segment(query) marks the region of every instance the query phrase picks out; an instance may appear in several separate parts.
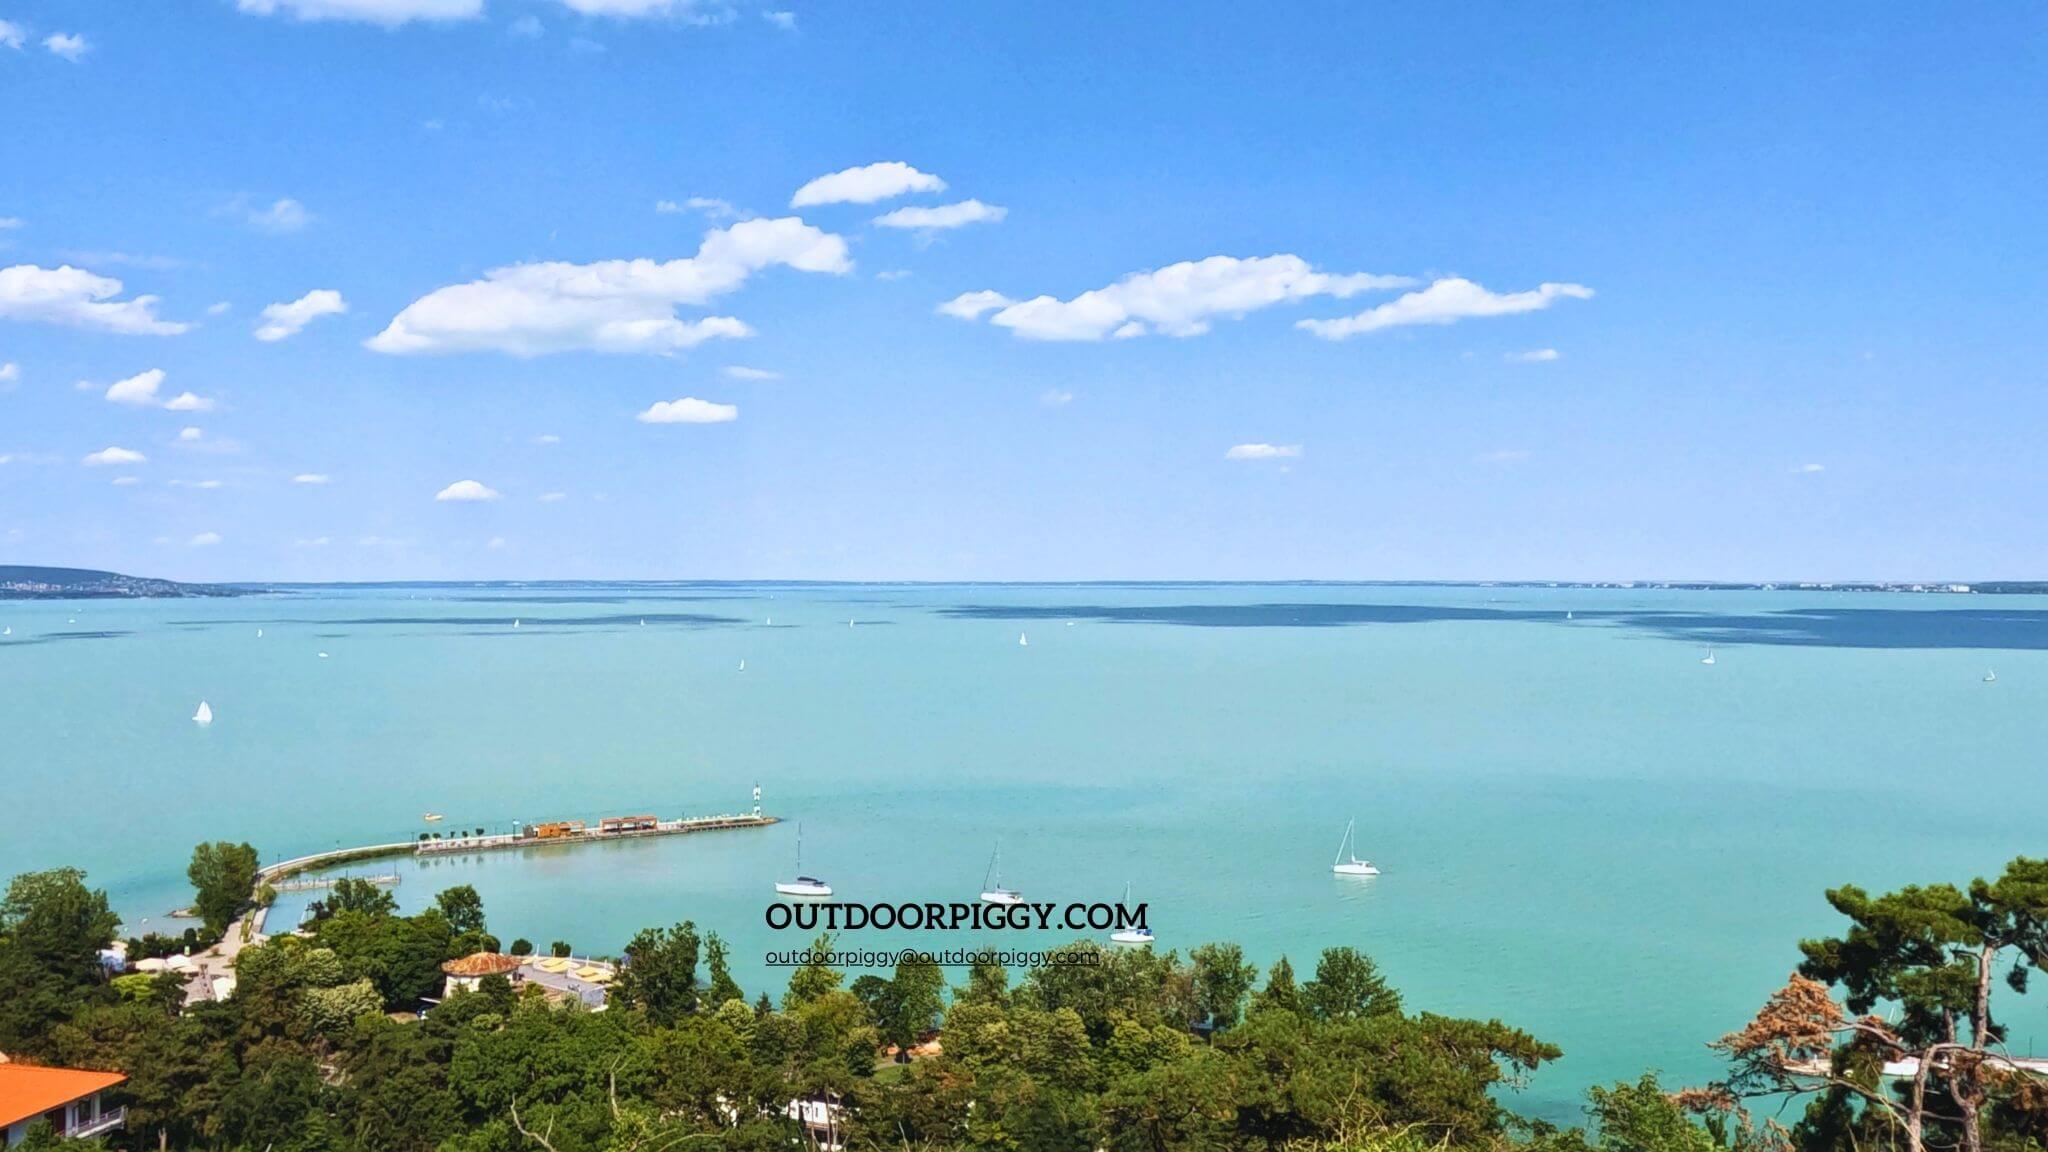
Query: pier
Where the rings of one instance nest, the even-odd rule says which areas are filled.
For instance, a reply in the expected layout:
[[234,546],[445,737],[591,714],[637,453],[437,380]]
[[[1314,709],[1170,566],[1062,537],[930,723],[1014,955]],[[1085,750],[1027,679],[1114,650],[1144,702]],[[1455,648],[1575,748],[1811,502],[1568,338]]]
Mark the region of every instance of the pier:
[[284,880],[273,884],[271,889],[280,893],[332,888],[340,879],[353,879],[374,885],[398,885],[403,878],[395,872],[374,875],[351,877],[322,877]]
[[754,813],[660,820],[651,817],[629,823],[606,820],[593,827],[577,821],[533,825],[515,833],[419,840],[412,846],[415,856],[431,856],[489,850],[548,847],[677,835],[738,828],[769,826],[780,821],[778,817]]

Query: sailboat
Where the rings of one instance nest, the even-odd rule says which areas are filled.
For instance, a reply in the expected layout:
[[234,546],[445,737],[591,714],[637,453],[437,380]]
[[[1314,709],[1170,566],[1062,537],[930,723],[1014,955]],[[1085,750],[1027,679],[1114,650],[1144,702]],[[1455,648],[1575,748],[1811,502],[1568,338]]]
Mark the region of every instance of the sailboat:
[[1019,646],[1028,646],[1028,636],[1021,632],[1018,641]]
[[797,835],[797,875],[795,880],[790,882],[776,881],[775,886],[776,893],[784,895],[810,897],[824,897],[831,896],[833,891],[829,884],[820,879],[802,874],[802,830],[799,824]]
[[1355,824],[1355,820],[1348,822],[1333,864],[1333,873],[1340,875],[1359,876],[1374,876],[1380,874],[1380,870],[1370,862],[1357,858],[1351,847]]
[[423,814],[422,818],[424,822],[431,823],[441,822],[444,818],[442,814],[435,812],[428,812]]
[[[1125,945],[1146,946],[1153,943],[1154,935],[1148,927],[1134,927],[1114,932],[1111,937],[1113,943]],[[1131,886],[1128,881],[1122,906],[1128,907],[1130,903]]]
[[743,672],[746,670],[746,662],[743,657],[739,662],[738,671]]
[[1568,610],[1566,618],[1569,621],[1574,619],[1574,615],[1572,611]]
[[208,703],[202,699],[192,718],[194,722],[202,726],[210,725],[213,720],[213,713]]
[[1716,664],[1716,659],[1714,650],[1710,647],[1705,657],[1699,662],[1703,664],[1711,666]]
[[1988,669],[1983,679],[1983,683],[1992,683],[1996,682],[1996,678],[1995,671]]
[[984,889],[980,894],[980,900],[985,903],[1004,905],[1015,905],[1024,903],[1021,892],[1003,887],[1000,869],[1000,841],[998,840],[988,868],[985,874]]
[[11,636],[11,626],[8,626],[3,629],[0,629],[0,636]]
[[263,629],[258,628],[255,633],[256,638],[263,638],[264,634]]
[[512,628],[516,630],[520,628],[521,622],[519,618],[516,618],[512,623]]

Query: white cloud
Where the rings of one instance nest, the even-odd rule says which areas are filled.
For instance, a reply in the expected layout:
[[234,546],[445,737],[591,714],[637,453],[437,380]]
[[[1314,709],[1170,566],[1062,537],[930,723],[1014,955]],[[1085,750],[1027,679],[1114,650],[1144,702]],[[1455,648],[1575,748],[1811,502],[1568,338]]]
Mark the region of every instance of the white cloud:
[[551,503],[566,500],[566,494],[561,492],[548,492],[540,494],[536,499],[541,502]]
[[162,369],[150,369],[109,385],[104,395],[109,402],[135,406],[153,407],[159,405],[158,389],[166,375]]
[[[25,222],[20,217],[0,217],[0,231],[6,231],[19,229],[23,227]],[[0,21],[0,25],[4,25],[5,21]],[[0,44],[5,42],[1,39]]]
[[1227,460],[1262,460],[1299,458],[1302,454],[1302,447],[1298,445],[1277,445],[1265,443],[1247,443],[1233,446],[1224,454]]
[[691,211],[698,212],[711,219],[727,219],[742,218],[749,215],[723,199],[704,197],[691,197],[681,202],[666,199],[658,200],[655,205],[655,212],[666,214],[679,214]]
[[792,197],[791,207],[802,207],[839,203],[867,204],[912,192],[937,192],[946,190],[947,183],[935,175],[925,173],[905,163],[890,161],[847,169],[816,178],[802,186]]
[[0,363],[0,384],[11,384],[19,381],[21,377],[21,372],[18,364],[13,362]]
[[435,500],[441,502],[473,502],[492,501],[500,499],[503,494],[475,480],[460,480],[449,485],[436,494]]
[[891,282],[909,278],[914,274],[909,269],[888,269],[876,273],[875,277],[878,281]]
[[143,453],[116,446],[111,446],[98,452],[92,453],[84,457],[80,463],[90,467],[111,466],[146,463],[147,458]]
[[78,61],[89,51],[91,46],[81,34],[53,33],[42,41],[43,46],[51,53],[72,62]]
[[797,27],[797,17],[794,12],[770,10],[762,13],[763,18],[776,27],[784,31],[795,31]]
[[475,18],[483,13],[484,0],[236,0],[241,12],[265,16],[282,13],[302,21],[351,21],[394,27],[414,20],[447,21]]
[[1019,303],[991,290],[964,294],[940,306],[941,313],[972,320],[991,310],[990,323],[1010,329],[1022,338],[1051,341],[1096,341],[1112,336],[1124,339],[1155,332],[1179,338],[1207,333],[1214,317],[1243,315],[1273,305],[1319,296],[1346,298],[1363,292],[1389,290],[1413,284],[1408,278],[1373,274],[1332,274],[1319,272],[1297,255],[1281,254],[1244,259],[1218,256],[1131,274],[1111,285],[1064,300],[1045,295]]
[[131,475],[116,476],[109,482],[115,486],[131,486],[139,484],[139,478]]
[[233,306],[231,302],[221,301],[209,306],[205,311],[208,316],[217,316],[225,314],[231,310]]
[[321,316],[346,313],[348,308],[339,291],[323,289],[310,291],[294,302],[270,304],[263,309],[261,315],[265,323],[255,330],[255,336],[259,341],[274,342],[296,334],[313,320]]
[[1072,391],[1060,389],[1050,389],[1040,394],[1039,399],[1040,403],[1047,407],[1065,407],[1073,401],[1075,395]]
[[793,217],[747,221],[707,232],[696,256],[664,262],[642,259],[578,264],[558,262],[513,265],[492,270],[479,280],[437,289],[409,305],[366,345],[376,351],[398,354],[491,350],[531,356],[573,349],[623,353],[669,353],[712,339],[746,337],[753,330],[736,318],[713,316],[686,322],[675,315],[677,305],[701,305],[741,287],[756,272],[778,265],[809,272],[842,274],[852,268],[844,240]]
[[188,390],[165,402],[163,406],[166,410],[185,412],[211,412],[216,406],[216,401],[210,398],[200,397]]
[[729,365],[722,369],[723,375],[734,379],[756,381],[772,381],[782,379],[781,374],[773,371],[738,365]]
[[978,319],[984,312],[1011,307],[1016,302],[992,289],[965,293],[937,306],[937,311],[943,314],[970,321]]
[[209,531],[196,534],[187,541],[188,546],[195,547],[205,547],[219,544],[222,540],[221,534]]
[[560,442],[560,436],[552,433],[533,436],[533,443],[545,446],[554,445]]
[[0,46],[18,51],[23,48],[26,37],[26,29],[20,25],[4,20],[0,20]]
[[195,442],[203,439],[204,434],[202,429],[198,427],[185,427],[179,432],[177,439],[182,442]]
[[1807,463],[1797,467],[1794,471],[1801,474],[1817,474],[1825,471],[1825,465],[1818,463]]
[[123,292],[123,282],[68,265],[52,269],[26,264],[0,269],[0,318],[55,324],[125,334],[174,335],[186,331],[189,325],[158,320],[155,314],[158,296],[139,296],[127,301],[113,299]]
[[167,486],[174,487],[186,487],[204,490],[214,490],[223,487],[223,482],[216,479],[211,479],[196,481],[186,481],[178,479],[174,479],[167,482]]
[[501,536],[494,536],[487,541],[486,547],[493,550],[502,550],[506,545],[506,539]]
[[1556,349],[1544,348],[1508,354],[1504,358],[1511,362],[1520,363],[1544,363],[1558,361],[1562,356]]
[[511,22],[507,29],[508,34],[518,38],[537,39],[543,36],[545,31],[543,24],[535,15],[523,15]]
[[326,536],[295,539],[293,543],[295,547],[306,548],[327,547],[331,542],[331,538]]
[[714,403],[691,397],[686,397],[671,401],[656,402],[635,417],[642,423],[674,423],[705,424],[736,421],[740,412],[736,405]]
[[276,234],[292,233],[301,230],[314,218],[299,201],[289,198],[284,198],[276,201],[267,208],[249,212],[248,217],[250,224],[260,230]]
[[308,473],[296,474],[292,479],[292,483],[299,485],[325,485],[330,483],[331,478],[328,474]]
[[1007,208],[985,204],[974,198],[953,204],[936,207],[905,207],[875,218],[873,222],[876,226],[899,229],[944,230],[981,222],[999,222],[1007,216]]
[[[675,14],[689,16],[695,0],[559,0],[567,7],[581,14],[625,18],[651,17]],[[706,17],[699,22],[716,22],[716,18]]]
[[1419,291],[1408,293],[1390,302],[1349,317],[1325,320],[1301,320],[1295,326],[1328,340],[1342,340],[1354,335],[1392,327],[1421,324],[1446,325],[1461,319],[1507,315],[1545,309],[1558,299],[1587,299],[1595,295],[1591,289],[1573,283],[1544,283],[1534,290],[1503,294],[1493,293],[1473,281],[1460,278],[1444,278]]

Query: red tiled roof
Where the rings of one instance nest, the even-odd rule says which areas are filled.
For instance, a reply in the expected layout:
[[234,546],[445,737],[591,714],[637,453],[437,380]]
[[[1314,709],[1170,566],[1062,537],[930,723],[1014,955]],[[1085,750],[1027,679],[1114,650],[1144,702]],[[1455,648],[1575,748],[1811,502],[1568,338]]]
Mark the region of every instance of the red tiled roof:
[[496,953],[480,952],[442,963],[441,968],[448,975],[460,977],[478,977],[490,975],[507,975],[517,970],[522,962],[519,958]]
[[0,1128],[35,1117],[97,1092],[123,1083],[128,1078],[122,1073],[64,1069],[14,1063],[0,1063]]

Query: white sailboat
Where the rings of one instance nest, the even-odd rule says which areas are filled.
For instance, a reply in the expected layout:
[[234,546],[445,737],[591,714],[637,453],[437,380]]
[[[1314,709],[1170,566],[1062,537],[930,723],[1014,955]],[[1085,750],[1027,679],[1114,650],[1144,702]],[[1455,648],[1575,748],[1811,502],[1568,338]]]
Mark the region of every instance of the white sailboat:
[[0,636],[11,636],[11,626],[8,626],[3,629],[0,629]]
[[988,868],[985,873],[984,889],[980,894],[980,900],[985,903],[1004,905],[1015,905],[1024,903],[1021,892],[1003,887],[1000,869],[1000,841],[998,840]]
[[521,620],[516,617],[512,624],[512,628],[516,630],[521,627]]
[[743,657],[739,662],[738,667],[738,671],[742,673],[746,671],[746,662]]
[[1706,655],[1700,662],[1704,665],[1712,666],[1716,664],[1716,659],[1714,649],[1710,647]]
[[1995,671],[1988,669],[1983,679],[1983,683],[1994,683],[1996,679]]
[[264,634],[264,629],[258,628],[255,633],[256,638],[263,638]]
[[1028,646],[1028,636],[1025,634],[1020,632],[1020,634],[1018,642],[1019,646]]
[[202,726],[210,725],[213,720],[213,713],[208,703],[202,699],[192,718],[194,722]]
[[797,835],[796,867],[797,875],[795,880],[789,882],[777,881],[775,885],[776,893],[784,895],[806,897],[827,897],[833,894],[832,888],[824,880],[802,874],[802,830],[799,824]]
[[1379,869],[1369,861],[1359,859],[1351,848],[1355,825],[1355,820],[1348,822],[1333,864],[1333,873],[1340,875],[1361,876],[1373,876],[1381,874]]
[[[1133,927],[1114,932],[1111,937],[1112,943],[1135,946],[1147,946],[1153,943],[1154,934],[1148,927]],[[1127,882],[1123,905],[1127,908],[1130,903],[1131,885]]]

